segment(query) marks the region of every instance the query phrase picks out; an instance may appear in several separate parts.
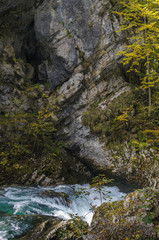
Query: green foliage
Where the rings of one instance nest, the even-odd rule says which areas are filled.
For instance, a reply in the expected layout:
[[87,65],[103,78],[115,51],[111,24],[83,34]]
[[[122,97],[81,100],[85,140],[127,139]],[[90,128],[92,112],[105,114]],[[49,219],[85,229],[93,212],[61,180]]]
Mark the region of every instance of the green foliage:
[[[98,105],[92,105],[92,106],[88,111],[83,114],[83,118],[82,120],[83,124],[89,126],[91,129],[93,133],[94,133],[101,138],[101,140],[105,141],[107,145],[111,144],[112,142],[113,141],[118,142],[118,141],[122,142],[123,132],[128,140],[132,126],[131,126],[130,122],[134,112],[134,108],[133,106],[130,110],[130,106],[135,104],[135,96],[132,95],[129,90],[129,92],[121,94],[118,98],[115,99],[105,108],[104,109],[100,107],[100,102],[98,102]],[[127,117],[123,119],[123,115],[126,111]]]
[[142,190],[140,190],[140,194],[141,194],[139,198],[139,202],[140,204],[139,208],[141,209],[138,217],[138,221],[143,221],[144,224],[146,224],[154,222],[155,216],[156,213],[154,212],[153,211],[154,204],[155,200],[158,195],[158,191],[154,191],[147,189],[146,191]]
[[88,233],[88,224],[82,220],[79,216],[75,214],[71,214],[71,219],[67,225],[67,227],[68,228],[59,230],[58,234],[57,235],[59,240],[68,239],[76,240],[79,239]]
[[[149,147],[158,148],[159,127],[159,117],[158,113],[159,109],[158,100],[158,88],[153,89],[153,104],[151,113],[151,117],[147,116],[147,91],[138,87],[134,89],[130,84],[131,89],[127,92],[123,93],[115,99],[112,100],[105,108],[101,107],[104,100],[95,105],[93,105],[83,114],[83,118],[82,120],[83,124],[89,126],[92,132],[99,137],[100,137],[101,141],[112,148],[112,143],[117,145],[122,143],[126,141],[133,145],[137,150]],[[105,99],[109,102],[109,98]]]
[[96,191],[98,192],[100,196],[100,201],[102,205],[102,199],[103,195],[105,200],[109,198],[110,199],[109,193],[111,192],[107,191],[104,191],[102,187],[107,184],[112,182],[114,180],[112,179],[107,179],[105,175],[104,174],[100,174],[99,176],[94,177],[92,181],[91,188],[95,188],[95,192]]
[[[66,227],[65,229],[61,229],[58,234],[58,239],[62,240],[65,239],[80,239],[80,238],[88,233],[88,224],[82,220],[82,218],[75,214],[76,215],[71,214],[71,219],[69,223]],[[107,184],[112,182],[114,180],[112,179],[107,179],[105,175],[104,174],[100,174],[92,179],[92,183],[90,186],[90,190],[91,188],[95,189],[95,191],[99,193],[99,198],[102,205],[102,199],[103,195],[105,200],[111,199],[109,195],[110,193],[109,191],[105,191],[102,187]],[[90,207],[90,211],[92,211],[94,212],[98,206],[90,204],[87,198],[90,194],[89,189],[83,188],[79,188],[77,192],[75,192],[77,198],[81,197],[82,198],[84,197],[87,202],[89,203]],[[93,199],[96,200],[97,198]]]
[[[109,199],[110,200],[111,198],[109,194],[110,194],[110,192],[102,188],[105,185],[112,182],[114,180],[112,179],[107,179],[105,175],[104,174],[100,174],[92,179],[92,183],[90,185],[90,189],[92,189],[93,188],[95,192],[97,192],[99,195],[99,197],[94,198],[94,200],[99,199],[100,199],[100,203],[102,204],[102,199],[107,200]],[[88,198],[86,197],[90,195],[90,193],[89,189],[83,188],[79,188],[77,192],[75,192],[76,197],[79,198],[85,198],[90,207],[90,209],[89,210],[94,212],[96,210],[97,206],[89,202]]]
[[138,140],[134,140],[131,142],[132,146],[134,146],[137,152],[139,149],[143,149],[147,147],[148,145],[148,143],[146,142],[139,142]]
[[[56,130],[53,123],[53,119],[55,119],[55,115],[54,113],[58,108],[49,104],[47,94],[42,94],[43,102],[39,106],[33,105],[29,112],[25,112],[23,109],[23,102],[20,100],[13,99],[13,103],[16,107],[17,103],[19,107],[14,109],[14,111],[4,115],[1,113],[0,120],[0,125],[2,133],[3,139],[3,143],[0,148],[0,155],[1,159],[0,164],[3,166],[12,165],[16,169],[20,169],[20,161],[23,161],[24,158],[29,158],[33,156],[37,157],[46,154],[48,158],[56,157],[56,151],[54,147],[54,143],[52,139],[52,135]],[[25,96],[30,98],[34,98],[36,96],[32,93],[39,89],[39,85],[34,86],[29,88],[25,92]]]

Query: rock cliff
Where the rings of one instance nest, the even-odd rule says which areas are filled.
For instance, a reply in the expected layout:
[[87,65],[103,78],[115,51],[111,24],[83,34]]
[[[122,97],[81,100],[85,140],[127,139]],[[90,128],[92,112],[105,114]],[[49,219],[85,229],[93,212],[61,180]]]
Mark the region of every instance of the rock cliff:
[[[106,171],[108,175],[113,175],[124,179],[131,180],[144,184],[155,185],[158,183],[158,170],[159,172],[157,157],[155,150],[136,150],[130,143],[129,139],[124,136],[126,129],[120,130],[121,139],[117,143],[114,137],[110,138],[111,133],[107,130],[98,131],[99,126],[95,129],[90,125],[85,116],[94,112],[95,124],[105,110],[106,112],[103,118],[103,126],[109,127],[111,115],[110,113],[114,111],[120,111],[121,107],[132,101],[132,87],[136,80],[134,76],[129,76],[120,63],[121,56],[116,55],[125,45],[127,35],[118,32],[120,21],[113,12],[113,1],[107,0],[41,0],[27,1],[23,0],[13,1],[8,0],[1,1],[0,12],[0,52],[1,56],[0,69],[1,82],[0,85],[0,110],[2,115],[12,111],[17,107],[12,100],[15,97],[20,99],[25,85],[38,83],[42,86],[49,85],[49,96],[48,101],[59,106],[61,110],[57,115],[58,119],[56,123],[57,131],[56,138],[61,139],[67,143],[65,150],[70,154],[78,159],[93,172]],[[27,112],[31,108],[28,100],[26,97],[23,108]],[[132,129],[132,135],[136,134],[136,130]]]

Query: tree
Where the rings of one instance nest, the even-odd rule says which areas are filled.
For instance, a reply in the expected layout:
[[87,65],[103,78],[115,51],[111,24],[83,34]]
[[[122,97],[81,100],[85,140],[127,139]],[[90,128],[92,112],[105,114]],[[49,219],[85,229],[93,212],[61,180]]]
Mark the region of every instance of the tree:
[[0,150],[0,166],[6,167],[8,166],[12,166],[17,169],[20,165],[23,159],[28,159],[34,156],[36,159],[40,156],[45,155],[49,159],[56,156],[57,150],[55,142],[52,136],[56,130],[53,123],[53,119],[57,119],[55,115],[55,111],[59,108],[54,105],[49,103],[48,96],[44,93],[38,97],[42,100],[41,104],[37,105],[33,102],[29,112],[24,111],[23,101],[23,97],[27,98],[28,93],[32,102],[34,98],[34,92],[37,91],[40,93],[37,85],[34,86],[32,86],[31,91],[28,87],[22,94],[24,95],[21,100],[19,98],[19,103],[17,108],[16,105],[17,99],[12,99],[14,111],[6,114],[0,114],[0,128],[3,141],[1,141]]
[[[125,65],[129,65],[129,69],[128,72],[134,71],[139,75],[141,82],[141,87],[148,89],[148,103],[149,101],[148,108],[148,116],[150,116],[152,104],[151,90],[159,81],[158,73],[159,59],[159,0],[120,0],[121,7],[119,12],[114,12],[122,17],[122,24],[119,31],[127,31],[129,35],[128,42],[123,51],[119,51],[118,53],[123,55],[122,63]],[[143,69],[141,66],[144,66],[144,72]]]

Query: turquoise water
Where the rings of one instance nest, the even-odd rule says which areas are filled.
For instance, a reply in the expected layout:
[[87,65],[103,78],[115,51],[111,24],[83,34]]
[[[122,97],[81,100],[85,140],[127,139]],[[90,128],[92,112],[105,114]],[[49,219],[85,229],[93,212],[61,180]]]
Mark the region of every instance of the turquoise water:
[[[62,185],[54,187],[49,187],[45,188],[41,187],[11,187],[5,188],[0,190],[0,240],[12,240],[15,236],[23,233],[31,227],[33,223],[37,221],[37,216],[53,216],[58,217],[62,219],[70,219],[70,214],[77,214],[80,216],[90,224],[93,214],[90,210],[91,204],[99,206],[101,202],[99,198],[99,193],[94,190],[96,189],[91,189],[87,183],[83,185]],[[110,191],[109,195],[112,201],[120,200],[126,194],[122,192],[121,193],[118,187],[115,186],[111,187],[103,187],[103,191],[107,192]],[[57,192],[63,192],[69,195],[69,202],[61,197],[56,197],[52,198],[48,197],[43,197],[39,194],[47,190],[51,190]],[[81,187],[86,189],[90,193],[89,196],[84,196],[76,197],[75,193]],[[101,200],[104,201],[110,201],[110,198]]]

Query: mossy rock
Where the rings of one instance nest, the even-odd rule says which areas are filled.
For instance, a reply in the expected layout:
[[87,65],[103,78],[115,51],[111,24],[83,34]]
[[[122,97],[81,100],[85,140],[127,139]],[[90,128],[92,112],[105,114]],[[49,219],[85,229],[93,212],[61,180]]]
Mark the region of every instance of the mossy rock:
[[125,199],[117,202],[107,203],[102,204],[97,210],[93,218],[90,233],[89,235],[94,239],[124,240],[141,239],[145,240],[152,239],[157,240],[159,235],[159,231],[157,230],[159,226],[159,191],[149,188],[141,190],[138,190],[127,195]]
[[[101,100],[96,103],[91,105],[89,109],[83,114],[82,123],[85,125],[90,127],[92,133],[99,137],[101,141],[105,143],[108,147],[112,142],[118,142],[122,143],[125,141],[130,142],[130,145],[135,139],[139,142],[144,143],[149,139],[154,148],[158,147],[158,138],[156,134],[157,132],[159,122],[158,113],[158,106],[155,102],[151,115],[152,116],[148,116],[147,107],[147,93],[142,89],[135,89],[133,85],[129,84],[122,93],[120,89],[116,98],[115,95],[106,96],[106,98]],[[154,94],[154,98],[157,94],[157,88]]]

